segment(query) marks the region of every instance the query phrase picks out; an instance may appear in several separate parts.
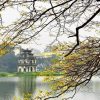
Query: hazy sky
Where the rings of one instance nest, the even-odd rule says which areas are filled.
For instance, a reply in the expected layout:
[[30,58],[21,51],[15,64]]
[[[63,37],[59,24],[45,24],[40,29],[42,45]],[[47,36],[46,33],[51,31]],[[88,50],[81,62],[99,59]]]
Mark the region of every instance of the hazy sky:
[[[45,31],[42,31],[39,38],[37,38],[39,39],[34,42],[27,44],[29,45],[25,44],[20,45],[24,48],[34,48],[39,50],[42,51],[46,48],[47,45],[51,43],[54,39],[54,37],[50,37],[47,30],[43,30]],[[0,13],[2,14],[3,22],[5,25],[9,25],[13,22],[17,20],[16,19],[20,18],[20,16],[17,10],[12,8],[10,8],[6,9],[4,12]],[[91,36],[96,36],[98,35],[96,35],[94,30],[90,32],[88,31],[80,30],[80,38],[83,39],[86,37]],[[60,37],[60,40],[63,41],[65,40],[68,41],[74,42],[76,40],[73,38],[68,38],[70,39],[66,38],[65,34],[64,36]],[[99,36],[100,36],[99,34],[98,37]]]

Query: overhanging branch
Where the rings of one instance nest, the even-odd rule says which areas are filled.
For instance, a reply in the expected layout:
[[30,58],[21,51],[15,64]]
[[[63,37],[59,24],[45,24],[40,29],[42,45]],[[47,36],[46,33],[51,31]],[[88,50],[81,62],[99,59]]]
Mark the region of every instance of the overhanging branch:
[[76,38],[76,45],[71,49],[69,53],[65,54],[65,56],[63,57],[65,57],[72,53],[75,48],[79,45],[79,30],[88,24],[100,11],[100,7],[87,21],[80,26],[79,25],[76,29],[76,34],[74,35]]

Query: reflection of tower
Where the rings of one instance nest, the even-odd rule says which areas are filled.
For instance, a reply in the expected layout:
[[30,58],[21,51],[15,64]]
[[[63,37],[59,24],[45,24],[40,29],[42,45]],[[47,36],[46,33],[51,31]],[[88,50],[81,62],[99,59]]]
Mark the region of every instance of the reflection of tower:
[[[34,93],[36,89],[36,77],[30,76],[26,77],[20,77],[19,84],[18,85],[20,90],[19,90],[22,97],[25,98],[25,96],[27,96],[28,95],[28,97],[28,98],[32,98],[31,97]],[[29,95],[28,94],[31,94],[32,95]]]
[[32,72],[36,71],[36,60],[32,53],[32,51],[27,49],[28,50],[21,49],[20,54],[18,60],[18,72]]

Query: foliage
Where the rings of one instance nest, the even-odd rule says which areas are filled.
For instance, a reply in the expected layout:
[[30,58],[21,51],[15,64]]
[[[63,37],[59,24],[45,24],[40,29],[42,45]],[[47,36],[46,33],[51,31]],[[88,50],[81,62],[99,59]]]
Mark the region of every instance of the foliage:
[[0,72],[16,72],[17,68],[17,62],[18,58],[15,56],[14,52],[10,51],[12,52],[9,51],[8,53],[2,56],[0,56]]
[[[69,56],[65,57],[62,60],[61,57],[62,59],[61,55],[58,59],[58,62],[57,60],[53,60],[56,61],[52,64],[52,68],[48,70],[51,70],[55,72],[61,72],[64,74],[58,78],[55,78],[53,77],[46,80],[51,81],[53,82],[53,85],[51,86],[53,90],[54,91],[56,92],[56,96],[55,97],[57,97],[66,92],[70,91],[74,91],[76,94],[76,88],[81,84],[86,84],[90,81],[92,76],[96,74],[100,69],[100,39],[98,38],[87,38],[86,40],[80,43],[80,46],[75,49]],[[63,49],[60,49],[62,47],[58,46],[57,47],[58,49],[55,49],[57,50],[53,52],[57,52],[57,56],[59,51],[60,54],[62,50],[63,52]],[[52,97],[53,96],[49,97],[46,98],[54,98],[54,96]],[[65,50],[65,47],[69,47],[67,46],[64,47]],[[69,48],[68,49],[69,51]]]
[[23,95],[23,99],[17,96],[15,96],[14,95],[13,100],[30,100],[32,96],[32,94],[30,93],[24,93]]
[[[98,50],[100,47],[100,42],[92,40],[86,41],[84,43],[80,43],[80,29],[84,28],[86,30],[92,31],[96,30],[97,31],[99,30],[100,22],[98,18],[99,17],[100,9],[100,4],[99,0],[60,0],[62,1],[56,0],[45,0],[41,1],[35,0],[6,0],[1,0],[0,3],[0,12],[1,10],[0,19],[1,24],[0,27],[0,32],[2,41],[1,45],[4,41],[8,42],[6,46],[0,48],[1,54],[5,54],[5,52],[7,52],[5,48],[8,44],[12,42],[16,45],[23,43],[27,43],[31,41],[31,40],[34,41],[40,33],[42,33],[44,29],[49,29],[48,34],[50,31],[50,35],[55,37],[54,42],[53,40],[52,44],[56,42],[57,41],[58,43],[62,41],[58,37],[64,36],[67,41],[67,37],[75,37],[75,43],[72,45],[67,45],[55,46],[58,47],[54,49],[57,54],[58,58],[52,66],[52,70],[58,72],[64,72],[64,77],[60,80],[63,82],[57,81],[61,83],[60,87],[56,85],[56,89],[58,94],[56,97],[67,91],[72,87],[74,88],[83,83],[88,83],[91,78],[100,68],[99,69],[100,63],[100,50]],[[3,18],[3,13],[4,11],[10,8],[15,9],[17,9],[18,13],[20,17],[14,21],[7,25],[5,25]],[[85,32],[82,32],[83,36],[84,36]],[[6,39],[9,37],[9,40]],[[58,90],[60,89],[61,91]]]
[[[0,24],[1,22],[0,29],[0,33],[2,41],[3,43],[4,41],[8,42],[8,44],[12,42],[16,45],[23,43],[27,43],[31,41],[35,41],[42,32],[46,29],[50,36],[54,36],[56,38],[51,42],[54,43],[57,41],[58,43],[62,41],[58,38],[61,37],[66,37],[66,41],[68,36],[70,37],[74,37],[76,38],[75,43],[72,50],[71,49],[70,54],[79,44],[80,34],[79,30],[83,28],[90,31],[90,30],[94,30],[99,31],[98,26],[100,26],[99,21],[100,23],[99,19],[97,20],[93,19],[96,17],[98,18],[99,17],[100,7],[100,2],[97,0],[60,0],[62,1],[56,0],[40,0],[42,1],[36,0],[16,0],[18,1],[10,0],[1,0],[0,3],[0,12],[1,10],[0,17]],[[19,17],[9,23],[9,19],[8,22],[7,24],[6,22],[5,24],[3,12],[4,14],[7,10],[9,13],[9,9],[11,9],[18,13]],[[84,35],[85,33],[86,32],[81,33]],[[43,34],[44,36],[46,35],[44,34]],[[67,54],[64,55],[67,56]]]
[[10,52],[14,45],[14,43],[12,43],[2,42],[0,45],[0,56],[4,55]]

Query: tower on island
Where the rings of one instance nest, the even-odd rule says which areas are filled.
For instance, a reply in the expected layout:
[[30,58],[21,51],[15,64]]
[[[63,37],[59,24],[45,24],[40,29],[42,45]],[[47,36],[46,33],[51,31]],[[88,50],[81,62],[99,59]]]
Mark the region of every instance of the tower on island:
[[32,55],[32,51],[27,49],[28,50],[21,49],[20,52],[18,59],[18,72],[35,72],[36,70],[36,60],[33,54]]

